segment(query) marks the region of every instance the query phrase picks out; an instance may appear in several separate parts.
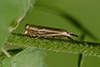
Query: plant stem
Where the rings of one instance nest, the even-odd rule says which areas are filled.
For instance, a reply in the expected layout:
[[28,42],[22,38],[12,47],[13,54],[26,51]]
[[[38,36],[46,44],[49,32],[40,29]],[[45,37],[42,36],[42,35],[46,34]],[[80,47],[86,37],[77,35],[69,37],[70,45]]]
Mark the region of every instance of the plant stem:
[[81,53],[85,55],[88,55],[91,56],[89,55],[96,56],[100,57],[100,43],[96,43],[81,41],[73,41],[65,39],[50,38],[37,38],[37,39],[34,37],[26,36],[22,34],[19,34],[11,33],[6,41],[7,44],[9,44],[21,46],[25,46],[36,47],[42,49],[50,50],[58,52],[64,52],[77,54]]
[[79,54],[78,66],[78,67],[82,67],[83,62],[84,58],[84,55],[83,54]]

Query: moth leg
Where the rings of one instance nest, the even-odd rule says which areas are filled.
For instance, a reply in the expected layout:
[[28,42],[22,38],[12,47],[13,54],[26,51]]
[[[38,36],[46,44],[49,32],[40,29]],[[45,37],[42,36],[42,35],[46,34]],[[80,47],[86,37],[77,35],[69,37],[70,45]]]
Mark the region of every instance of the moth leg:
[[62,35],[58,36],[55,36],[61,38],[65,36],[60,36]]
[[33,36],[37,38],[41,37],[41,35],[37,32],[39,31],[36,31],[30,30],[30,32],[32,35]]
[[34,33],[33,34],[31,30],[29,30],[30,37],[31,36],[36,36]]
[[29,30],[30,37],[31,36],[37,37],[36,38],[36,39],[40,37],[40,35],[36,32],[38,31]]
[[46,38],[48,36],[43,36]]
[[60,38],[65,37],[61,35],[54,36],[57,38],[57,37]]
[[60,38],[64,37],[62,36],[52,36],[55,38],[59,37]]
[[40,38],[38,37],[37,35],[36,39]]
[[73,41],[75,41],[70,37],[66,37],[69,39]]
[[37,37],[36,38],[42,37],[42,35],[38,33],[36,35]]
[[59,36],[54,36],[52,37],[57,38]]
[[27,29],[26,29],[23,34],[24,34],[28,36],[32,36],[29,30]]

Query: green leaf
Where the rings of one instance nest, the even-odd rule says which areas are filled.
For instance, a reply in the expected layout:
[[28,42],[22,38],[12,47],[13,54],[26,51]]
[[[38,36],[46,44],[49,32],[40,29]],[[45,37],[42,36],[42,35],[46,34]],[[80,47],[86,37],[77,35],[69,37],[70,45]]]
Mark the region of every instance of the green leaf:
[[63,52],[65,52],[77,54],[81,53],[85,55],[89,55],[96,56],[100,57],[100,44],[98,43],[87,42],[81,41],[72,41],[64,39],[62,39],[48,38],[44,39],[46,38],[41,38],[35,39],[37,38],[26,36],[21,34],[17,34],[11,33],[13,34],[10,34],[6,42],[8,44],[15,45],[26,46],[37,47],[38,48],[50,50],[58,52],[58,51]]
[[1,67],[46,67],[45,63],[43,61],[45,54],[44,52],[36,48],[29,47],[27,48],[16,55],[16,56],[8,58],[3,59],[3,66]]
[[[34,5],[32,4],[36,2],[35,1],[36,0],[0,0],[0,34],[1,32],[0,39],[1,37],[0,42],[0,50],[3,44],[4,44],[5,40],[9,33],[8,28],[9,30],[12,29],[8,27],[10,27],[10,24],[13,29],[21,20],[19,19],[23,19],[25,15],[26,15],[28,10],[29,10],[31,5]],[[16,20],[20,20],[19,21],[15,23],[11,23],[14,22]],[[33,1],[34,1],[33,3],[32,1]]]

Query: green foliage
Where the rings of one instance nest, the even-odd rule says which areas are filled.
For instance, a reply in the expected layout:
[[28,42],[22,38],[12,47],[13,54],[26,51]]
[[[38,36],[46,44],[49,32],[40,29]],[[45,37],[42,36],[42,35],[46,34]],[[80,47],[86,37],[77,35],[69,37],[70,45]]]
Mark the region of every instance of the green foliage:
[[[30,8],[30,4],[31,6],[32,8],[32,6],[35,2],[35,0],[13,0],[15,1],[11,0],[0,0],[0,33],[3,35],[0,35],[0,38],[3,38],[1,39],[0,40],[0,45],[1,43],[0,48],[1,50],[2,45],[4,45],[5,40],[9,33],[10,30],[11,32],[19,22],[20,24],[20,21],[24,18],[27,13],[27,12]],[[8,30],[9,28],[9,31]]]
[[[10,32],[11,32],[19,26],[19,24],[31,10],[32,9],[34,4],[36,0],[13,0],[15,1],[11,0],[0,0],[0,33],[3,35],[0,35],[0,38],[3,38],[1,39],[0,40],[0,49],[1,49],[3,44],[5,43],[5,39],[6,39],[9,33]],[[4,55],[9,55],[9,56],[7,56],[11,58],[6,58],[3,59],[3,63],[2,67],[28,67],[26,66],[30,67],[34,67],[32,66],[37,67],[45,67],[45,65],[43,61],[44,56],[44,52],[40,51],[39,49],[33,48],[27,47],[29,48],[27,48],[21,52],[20,52],[16,55],[12,57],[8,54],[6,50],[2,49],[2,51],[6,54]],[[6,56],[2,55],[0,57],[0,61],[1,59],[2,58]],[[9,32],[8,30],[9,28]]]
[[[81,41],[73,41],[64,39],[48,38],[41,38],[35,39],[37,38],[33,37],[26,36],[22,34],[12,33],[12,31],[16,29],[19,25],[26,17],[32,9],[34,7],[34,3],[37,10],[38,9],[40,10],[38,11],[43,11],[43,12],[53,14],[53,16],[56,15],[62,18],[66,21],[69,23],[66,23],[67,27],[70,26],[71,28],[75,28],[73,26],[74,26],[78,29],[81,30],[81,36],[80,40],[86,39],[85,38],[87,34],[91,39],[92,39],[96,41],[99,39],[99,35],[97,39],[97,37],[96,33],[95,35],[83,25],[84,23],[82,24],[83,21],[81,22],[70,14],[71,13],[66,12],[66,10],[63,10],[58,7],[53,7],[55,6],[48,5],[49,1],[49,0],[47,2],[43,1],[39,1],[38,4],[35,4],[36,0],[4,0],[0,0],[0,34],[1,32],[0,39],[0,49],[2,48],[2,52],[4,52],[4,54],[0,56],[0,61],[2,57],[3,59],[4,57],[2,67],[46,67],[46,66],[43,61],[44,57],[44,52],[38,49],[43,49],[48,50],[65,53],[69,53],[80,54],[79,58],[78,67],[80,67],[82,66],[83,58],[84,55],[95,56],[100,57],[100,43],[96,43]],[[31,18],[29,16],[28,20],[29,18],[28,23],[30,22],[29,20],[32,19],[33,20],[34,24],[35,23],[38,24],[38,23],[34,21],[34,19],[39,20],[40,23],[39,23],[41,25],[43,21],[42,21],[40,19],[42,18],[42,20],[43,20],[44,15],[43,13],[42,16],[40,18],[41,12],[39,12],[40,14],[36,13],[36,16],[39,18],[37,19],[35,19],[37,18],[33,19],[34,18],[31,14]],[[28,48],[21,50],[23,51],[14,52],[14,56],[13,54],[11,58],[9,51],[8,53],[7,50],[11,50],[9,49],[12,47],[14,48],[10,49],[13,50],[18,47],[15,47],[18,46],[21,48],[23,48],[27,47]],[[4,43],[7,45],[11,45],[10,46],[10,48],[7,48],[4,51],[3,48],[5,47],[1,47],[5,44]],[[47,15],[46,14],[46,19],[44,18],[47,22],[44,23],[47,23],[49,25],[48,23],[49,23]],[[52,22],[52,23],[55,27],[54,19],[56,18],[53,18],[53,22],[50,20],[50,24]],[[9,58],[5,57],[5,55],[9,55]],[[90,27],[89,24],[86,23],[86,26],[87,24],[89,28]],[[70,23],[71,23],[71,26],[70,25],[67,25],[67,24]],[[97,10],[94,14],[98,13]],[[60,25],[64,25],[64,24],[61,23]],[[56,24],[58,25],[58,21]],[[23,27],[19,27],[20,29]],[[93,7],[92,10],[90,11],[93,11]],[[56,2],[54,1],[53,1],[51,2]],[[92,27],[94,26],[92,25],[91,25]],[[95,29],[93,28],[92,28],[90,29]],[[77,32],[80,33],[80,31]],[[0,64],[2,64],[1,61]],[[68,8],[69,9],[72,7]],[[57,20],[59,21],[58,18]],[[60,6],[62,6],[61,4]],[[86,9],[88,9],[87,7]],[[27,22],[26,20],[25,22]],[[77,29],[73,29],[75,30]],[[68,0],[67,1],[68,3]],[[50,16],[49,18],[50,19]],[[93,31],[94,33],[94,30]],[[10,33],[12,34],[9,34]]]
[[42,51],[36,48],[28,47],[16,55],[12,57],[8,58],[4,58],[3,61],[3,66],[1,67],[46,67],[45,63],[43,61],[45,53]]

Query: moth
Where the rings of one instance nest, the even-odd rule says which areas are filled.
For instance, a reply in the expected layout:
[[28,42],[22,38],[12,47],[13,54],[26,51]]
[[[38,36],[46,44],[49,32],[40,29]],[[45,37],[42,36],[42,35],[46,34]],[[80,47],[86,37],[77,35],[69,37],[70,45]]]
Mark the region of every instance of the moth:
[[47,27],[34,25],[26,24],[26,27],[24,28],[26,28],[23,34],[30,36],[33,36],[38,38],[41,37],[45,37],[45,38],[49,36],[50,36],[57,38],[55,37],[63,38],[61,37],[66,37],[72,40],[71,37],[72,36],[78,37],[78,35],[74,34],[73,33],[63,29],[59,29],[55,28]]

